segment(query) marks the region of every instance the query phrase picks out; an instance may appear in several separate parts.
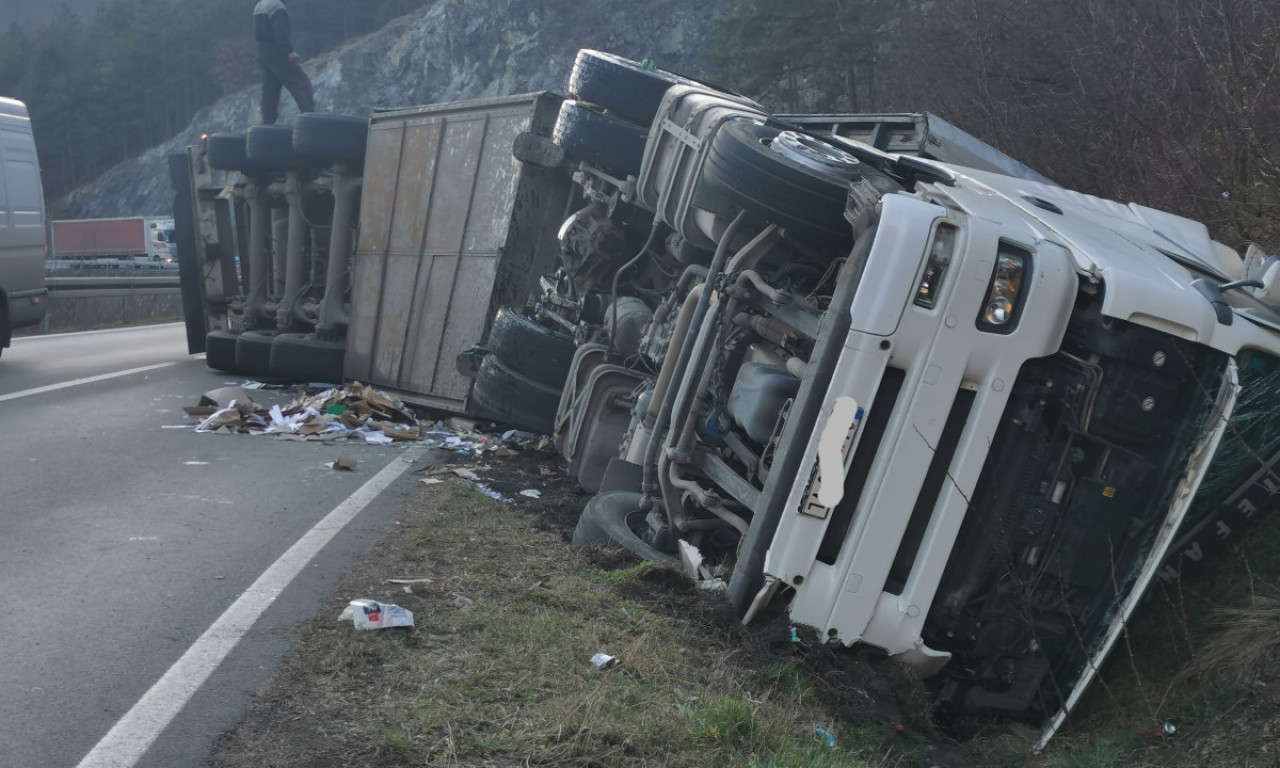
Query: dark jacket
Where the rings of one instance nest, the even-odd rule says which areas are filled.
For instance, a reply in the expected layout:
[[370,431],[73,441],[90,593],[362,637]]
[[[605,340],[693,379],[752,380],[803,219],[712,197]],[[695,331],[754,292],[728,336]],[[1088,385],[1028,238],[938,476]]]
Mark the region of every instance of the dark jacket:
[[253,10],[255,36],[260,56],[282,57],[287,58],[293,51],[289,18],[287,9],[283,0],[260,0]]

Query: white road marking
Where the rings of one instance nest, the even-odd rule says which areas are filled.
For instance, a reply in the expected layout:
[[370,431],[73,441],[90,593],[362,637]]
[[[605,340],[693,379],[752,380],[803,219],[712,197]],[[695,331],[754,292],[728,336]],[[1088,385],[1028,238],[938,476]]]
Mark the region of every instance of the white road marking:
[[209,464],[209,462],[203,461],[185,461],[183,465],[192,466],[205,466]]
[[130,768],[137,763],[178,713],[265,611],[322,548],[384,490],[410,467],[427,448],[417,446],[408,449],[338,505],[295,543],[256,580],[198,639],[88,753],[78,764],[76,768]]
[[6,394],[0,395],[0,402],[9,401],[86,384],[98,382],[178,365],[178,362],[167,362],[71,380]]

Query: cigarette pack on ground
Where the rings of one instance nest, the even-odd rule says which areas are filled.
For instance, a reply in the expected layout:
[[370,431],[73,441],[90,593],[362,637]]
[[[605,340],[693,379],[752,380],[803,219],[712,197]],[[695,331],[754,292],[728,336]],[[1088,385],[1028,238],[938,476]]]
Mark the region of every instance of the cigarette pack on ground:
[[350,619],[357,630],[367,630],[397,627],[414,627],[413,612],[396,605],[382,603],[369,599],[355,599],[350,602],[346,609],[340,614],[339,619]]

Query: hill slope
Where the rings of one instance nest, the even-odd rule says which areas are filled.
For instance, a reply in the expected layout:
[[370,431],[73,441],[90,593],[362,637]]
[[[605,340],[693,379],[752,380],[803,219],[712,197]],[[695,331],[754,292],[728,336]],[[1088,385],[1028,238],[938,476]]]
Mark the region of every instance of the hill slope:
[[[314,84],[318,111],[365,116],[375,109],[504,95],[539,90],[563,90],[576,51],[583,47],[601,48],[639,59],[651,56],[667,69],[697,73],[701,46],[723,1],[657,0],[636,3],[613,0],[584,4],[545,0],[443,0],[304,65]],[[165,158],[209,133],[239,132],[259,122],[259,87],[253,86],[228,96],[198,114],[183,132],[135,159],[119,165],[51,207],[58,218],[79,218],[161,214],[171,211],[171,195]],[[281,123],[290,122],[297,113],[287,92],[283,98]]]

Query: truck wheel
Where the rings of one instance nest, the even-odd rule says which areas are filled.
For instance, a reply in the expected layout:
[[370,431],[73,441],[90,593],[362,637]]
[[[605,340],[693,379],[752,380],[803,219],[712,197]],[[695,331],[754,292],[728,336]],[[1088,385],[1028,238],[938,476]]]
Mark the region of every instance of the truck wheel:
[[295,151],[293,145],[293,129],[287,126],[269,125],[258,125],[250,128],[246,134],[246,153],[248,160],[261,166],[283,169],[304,169],[319,165],[315,158],[305,156]]
[[563,148],[567,154],[616,176],[638,175],[643,157],[647,137],[645,129],[610,116],[587,104],[569,100],[562,103],[552,138],[553,142]]
[[478,414],[491,419],[542,434],[551,434],[554,429],[554,419],[559,404],[560,394],[558,389],[539,383],[503,366],[495,356],[491,354],[485,356],[477,372],[471,393],[470,403]]
[[209,368],[229,373],[239,373],[236,364],[236,353],[238,334],[223,330],[216,330],[206,334],[205,343],[206,363]]
[[293,149],[304,155],[319,157],[332,162],[363,164],[367,145],[369,125],[368,119],[353,116],[311,113],[300,114],[295,122],[292,135]]
[[251,161],[248,157],[246,150],[246,136],[242,134],[212,134],[206,140],[208,163],[215,169],[227,171],[238,171],[250,174],[260,174],[271,170],[258,163]]
[[272,345],[279,332],[272,330],[249,330],[241,333],[237,339],[235,357],[236,371],[243,375],[258,377],[270,377],[271,373],[270,365]]
[[569,80],[569,93],[576,98],[599,106],[630,122],[645,126],[651,124],[666,92],[672,85],[691,82],[667,71],[646,69],[636,62],[606,52],[584,49],[578,52]]
[[292,333],[282,333],[277,336],[271,346],[269,368],[273,376],[304,382],[340,384],[343,380],[343,368],[345,353],[345,342],[321,340],[311,335]]
[[715,135],[704,168],[704,178],[750,213],[782,226],[797,236],[817,242],[847,244],[852,241],[852,231],[844,216],[849,183],[865,178],[882,192],[895,185],[888,177],[862,163],[854,156],[805,134],[744,121],[726,123]]
[[632,525],[639,527],[642,523],[644,515],[640,508],[641,494],[629,491],[609,491],[595,496],[588,502],[581,514],[571,542],[576,546],[615,544],[644,559],[680,565],[679,558],[656,548],[642,537]]
[[561,389],[565,383],[575,350],[574,340],[571,336],[542,325],[530,316],[526,307],[504,306],[498,311],[486,346],[505,368],[519,373],[539,383]]

